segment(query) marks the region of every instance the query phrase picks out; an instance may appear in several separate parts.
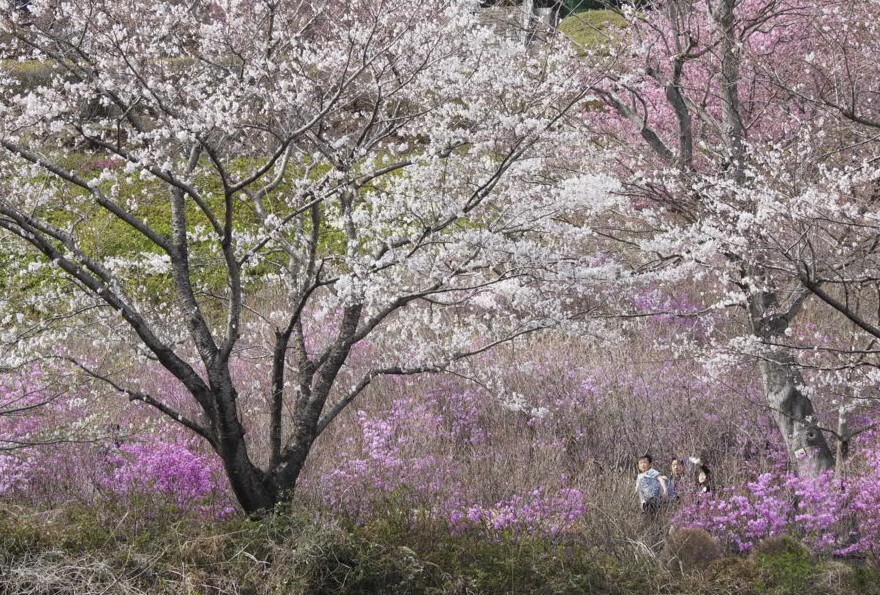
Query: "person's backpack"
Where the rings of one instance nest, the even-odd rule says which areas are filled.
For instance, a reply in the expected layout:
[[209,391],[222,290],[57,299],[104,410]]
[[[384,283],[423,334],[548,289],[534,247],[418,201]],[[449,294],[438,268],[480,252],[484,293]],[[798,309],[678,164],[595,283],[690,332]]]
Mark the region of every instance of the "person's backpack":
[[660,500],[662,492],[662,488],[659,480],[660,472],[652,469],[639,476],[639,491],[640,497],[643,502],[650,502]]

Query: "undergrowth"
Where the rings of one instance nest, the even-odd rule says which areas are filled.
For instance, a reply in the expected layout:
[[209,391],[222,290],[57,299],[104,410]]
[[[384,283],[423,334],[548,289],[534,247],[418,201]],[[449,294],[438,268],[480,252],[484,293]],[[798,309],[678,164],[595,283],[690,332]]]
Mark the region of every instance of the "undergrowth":
[[[50,510],[40,510],[0,504],[0,593],[13,595],[117,593],[312,594],[403,593],[445,594],[544,593],[550,594],[601,593],[799,593],[808,589],[813,593],[876,593],[880,572],[874,565],[815,559],[798,541],[788,538],[765,542],[748,557],[730,556],[689,572],[672,574],[655,556],[613,554],[576,534],[552,539],[509,535],[455,534],[441,523],[394,514],[362,524],[303,510],[283,511],[258,521],[241,518],[209,523],[194,517],[138,517],[116,510],[72,504]],[[633,542],[634,552],[644,547]]]

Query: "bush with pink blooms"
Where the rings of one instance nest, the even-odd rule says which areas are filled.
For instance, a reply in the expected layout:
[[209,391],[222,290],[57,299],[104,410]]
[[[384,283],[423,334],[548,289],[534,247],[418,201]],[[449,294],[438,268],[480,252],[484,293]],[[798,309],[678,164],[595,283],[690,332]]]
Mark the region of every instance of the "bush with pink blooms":
[[569,533],[581,522],[588,511],[587,496],[583,491],[575,488],[562,489],[550,494],[539,488],[525,495],[518,495],[506,501],[498,502],[490,506],[473,505],[464,510],[452,510],[449,520],[453,529],[460,531],[479,529],[484,531],[491,536],[500,533],[554,536]]
[[731,486],[709,494],[701,494],[689,500],[676,515],[674,522],[682,526],[704,528],[736,551],[746,553],[752,551],[761,541],[788,535],[799,540],[815,553],[839,556],[876,556],[880,550],[880,472],[863,460],[853,463],[861,468],[842,478],[829,471],[816,478],[800,477],[784,470],[763,473],[739,486]]
[[57,472],[58,468],[53,463],[54,456],[63,446],[90,440],[94,435],[89,423],[92,418],[86,410],[85,401],[73,386],[73,380],[48,365],[33,365],[0,374],[0,497],[28,493],[40,477]]
[[148,436],[132,442],[108,446],[105,455],[105,470],[99,484],[111,495],[128,497],[138,496],[142,498],[175,505],[181,509],[198,511],[209,516],[220,517],[227,516],[237,511],[225,488],[225,479],[218,458],[200,449],[194,438],[185,438]]
[[[550,538],[590,534],[613,544],[640,538],[636,503],[632,493],[635,453],[651,451],[664,470],[671,456],[704,453],[712,460],[716,491],[705,497],[689,496],[685,480],[684,496],[672,523],[705,528],[735,551],[748,552],[765,539],[791,534],[819,554],[868,556],[880,553],[880,478],[871,462],[880,456],[878,432],[862,432],[854,442],[846,476],[806,480],[791,474],[773,424],[760,403],[757,385],[736,368],[712,379],[700,374],[698,364],[653,350],[649,359],[619,354],[580,353],[574,344],[536,343],[528,351],[500,350],[480,357],[474,366],[482,375],[505,378],[502,384],[488,385],[453,376],[386,378],[332,426],[320,440],[298,487],[297,498],[363,526],[392,513],[443,524],[453,534],[481,535],[491,540],[505,536],[541,535]],[[157,419],[149,409],[109,395],[98,416],[75,391],[54,391],[45,368],[4,375],[3,398],[8,413],[0,417],[0,437],[10,443],[42,438],[46,445],[0,452],[0,499],[51,504],[73,499],[98,504],[136,502],[149,516],[151,507],[215,519],[236,511],[218,456],[181,426]],[[186,397],[164,372],[152,368],[140,371],[149,388],[183,408]],[[242,383],[255,387],[240,399],[260,398],[258,371],[242,363],[236,369]],[[12,412],[11,406],[45,402],[43,406]],[[867,409],[859,423],[869,427],[873,414]]]
[[130,405],[121,407],[109,400],[95,411],[73,381],[46,364],[0,374],[0,496],[49,505],[71,499],[96,503],[137,499],[143,504],[172,507],[213,517],[230,515],[235,510],[219,460],[181,428],[166,422],[150,422],[141,409]]

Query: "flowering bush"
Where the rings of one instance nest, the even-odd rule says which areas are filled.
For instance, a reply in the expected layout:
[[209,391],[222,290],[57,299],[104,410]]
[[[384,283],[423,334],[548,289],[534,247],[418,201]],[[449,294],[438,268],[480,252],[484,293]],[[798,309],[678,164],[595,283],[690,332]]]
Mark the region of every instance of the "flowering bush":
[[867,474],[858,479],[853,485],[851,489],[850,511],[853,518],[851,524],[857,526],[857,533],[853,543],[841,550],[840,554],[855,554],[860,553],[874,557],[880,555],[880,475],[875,471],[871,474]]
[[149,498],[167,501],[185,509],[197,510],[220,517],[231,514],[235,509],[229,500],[217,496],[224,494],[224,481],[218,458],[198,452],[194,439],[166,441],[158,437],[149,437],[135,442],[121,444],[106,455],[107,471],[101,482],[102,487],[115,494],[129,496],[137,494]]
[[459,530],[463,530],[474,527],[483,528],[493,533],[506,532],[529,534],[555,535],[569,532],[587,512],[586,494],[578,489],[563,489],[551,494],[539,488],[524,496],[516,496],[506,501],[499,502],[492,506],[473,505],[462,511],[453,511],[449,518],[453,527]]
[[750,551],[758,541],[781,534],[788,525],[791,507],[777,475],[766,473],[759,476],[756,481],[747,483],[742,493],[734,493],[726,497],[712,497],[711,494],[701,495],[693,506],[684,508],[681,513],[682,518],[694,518],[687,526],[695,528],[703,528],[741,551]]
[[0,497],[13,493],[17,490],[27,486],[28,479],[34,468],[34,462],[30,457],[20,453],[6,454],[0,453]]
[[[490,494],[480,482],[487,478],[469,474],[475,464],[491,464],[492,418],[498,416],[485,396],[451,382],[442,382],[415,398],[411,392],[417,388],[416,383],[402,382],[397,387],[406,395],[392,400],[388,408],[373,412],[358,411],[356,417],[359,433],[347,437],[343,460],[338,460],[320,475],[320,490],[325,504],[340,512],[360,518],[371,516],[390,502],[395,506],[407,506],[449,522],[455,530],[481,529],[491,533],[508,532],[553,535],[569,531],[587,510],[586,493],[562,480],[560,487],[542,487],[521,491],[513,481],[504,487],[509,496],[490,505],[484,504]],[[542,445],[536,435],[538,417],[531,417],[522,428],[533,436],[537,447]],[[523,412],[505,413],[519,418]]]
[[685,526],[705,529],[739,552],[750,552],[761,540],[786,535],[798,538],[815,553],[839,555],[874,555],[880,547],[880,506],[880,479],[875,470],[870,469],[847,480],[837,478],[830,471],[817,478],[805,478],[789,473],[765,473],[742,487],[713,494],[702,495],[681,509],[676,520]]
[[[432,432],[435,439],[447,436],[444,419],[436,411],[436,402],[431,400],[422,401],[409,397],[394,400],[388,410],[373,416],[362,410],[356,415],[360,436],[352,435],[345,441],[351,453],[350,457],[337,462],[322,474],[320,481],[324,502],[336,510],[357,516],[369,513],[376,501],[405,491],[412,504],[428,505],[449,497],[455,490],[455,480],[450,471],[454,465],[446,454],[434,452],[415,442]],[[451,432],[456,433],[461,430],[456,426]]]
[[[481,358],[481,372],[504,379],[486,389],[453,377],[393,378],[322,438],[322,451],[298,493],[316,499],[341,515],[366,522],[388,512],[448,522],[453,531],[482,533],[490,537],[530,533],[551,536],[582,530],[610,511],[635,511],[627,456],[648,445],[657,455],[661,469],[670,453],[684,454],[705,446],[718,462],[719,486],[734,468],[737,476],[751,478],[738,486],[690,500],[685,489],[677,524],[703,527],[736,550],[749,551],[766,538],[792,534],[817,552],[853,555],[876,555],[880,550],[880,477],[871,462],[880,458],[877,433],[862,432],[845,482],[828,475],[807,481],[786,472],[787,454],[772,442],[774,429],[767,419],[726,401],[709,380],[689,373],[689,364],[669,359],[653,366],[580,359],[575,349],[536,349],[515,365],[497,354]],[[0,417],[0,428],[7,440],[60,436],[74,427],[91,428],[93,440],[80,445],[60,444],[0,454],[0,497],[59,500],[71,497],[94,501],[140,502],[215,518],[233,511],[217,457],[177,425],[154,422],[137,404],[105,409],[99,423],[87,416],[74,393],[42,407]],[[4,403],[46,400],[47,377],[33,373],[3,383]],[[144,382],[171,402],[182,399],[166,375],[144,374]],[[252,371],[244,364],[236,373],[249,382]],[[858,426],[870,426],[873,416],[866,411]],[[650,433],[662,446],[638,442]],[[750,434],[735,434],[735,425],[748,426]]]
[[34,487],[37,479],[49,472],[58,471],[59,452],[67,442],[86,442],[95,436],[93,417],[85,413],[84,403],[73,382],[67,377],[60,375],[48,365],[31,365],[15,370],[4,371],[0,376],[0,496],[11,496]]

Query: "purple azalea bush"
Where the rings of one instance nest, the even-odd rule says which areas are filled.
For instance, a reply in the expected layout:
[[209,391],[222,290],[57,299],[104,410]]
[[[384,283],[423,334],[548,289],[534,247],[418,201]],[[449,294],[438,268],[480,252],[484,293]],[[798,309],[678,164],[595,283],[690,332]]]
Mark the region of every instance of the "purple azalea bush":
[[[547,352],[512,370],[498,355],[484,356],[481,366],[508,370],[504,386],[494,391],[451,377],[389,379],[378,392],[328,431],[298,489],[304,496],[339,514],[361,522],[393,510],[442,521],[454,532],[478,532],[490,539],[503,535],[535,534],[550,537],[579,532],[611,497],[606,488],[594,489],[597,480],[618,482],[629,497],[633,470],[628,464],[648,426],[667,453],[686,453],[704,445],[724,464],[735,466],[712,493],[697,495],[682,486],[682,500],[672,520],[675,525],[705,528],[734,551],[749,552],[764,539],[791,534],[821,555],[875,556],[880,550],[880,472],[871,462],[880,458],[880,431],[862,432],[842,478],[829,473],[811,480],[794,475],[767,419],[712,397],[710,381],[691,373],[687,364],[667,361],[639,370],[596,362],[583,366],[569,353]],[[156,423],[147,410],[132,404],[104,410],[99,423],[76,391],[51,391],[46,370],[36,368],[1,378],[0,398],[7,414],[0,416],[0,438],[6,446],[38,438],[47,441],[39,447],[0,450],[0,498],[92,498],[174,509],[214,520],[237,511],[218,458],[207,446],[173,423]],[[167,399],[185,399],[164,374],[145,375]],[[86,426],[94,437],[74,444],[50,440]],[[252,369],[242,364],[236,371],[247,384]],[[737,424],[751,428],[751,434],[734,434]],[[870,426],[870,414],[859,422]],[[253,379],[255,396],[262,391]]]
[[736,551],[747,553],[763,540],[786,535],[796,538],[816,553],[840,556],[873,556],[880,552],[880,476],[875,468],[863,466],[859,472],[840,479],[831,470],[816,478],[800,477],[790,472],[766,472],[740,486],[734,486],[693,498],[677,513],[675,522],[682,526],[703,528]]
[[118,496],[140,496],[174,504],[183,509],[197,510],[213,517],[225,517],[236,511],[229,497],[223,497],[225,480],[222,474],[219,459],[199,449],[194,437],[187,439],[150,436],[132,442],[108,447],[105,462],[105,472],[100,485],[109,492]]

